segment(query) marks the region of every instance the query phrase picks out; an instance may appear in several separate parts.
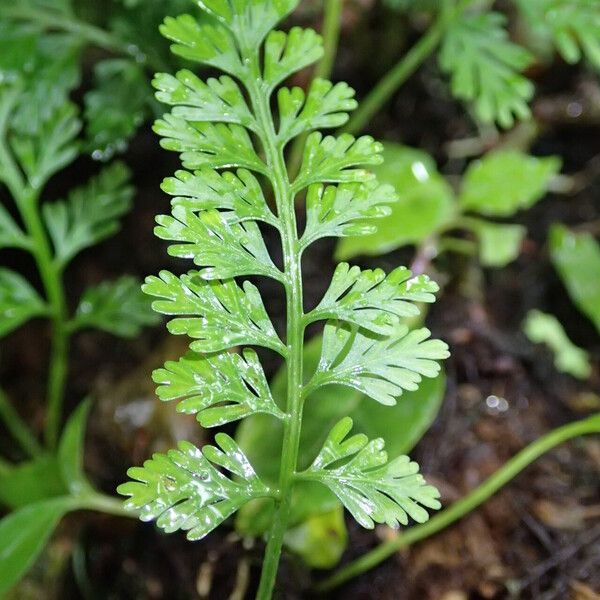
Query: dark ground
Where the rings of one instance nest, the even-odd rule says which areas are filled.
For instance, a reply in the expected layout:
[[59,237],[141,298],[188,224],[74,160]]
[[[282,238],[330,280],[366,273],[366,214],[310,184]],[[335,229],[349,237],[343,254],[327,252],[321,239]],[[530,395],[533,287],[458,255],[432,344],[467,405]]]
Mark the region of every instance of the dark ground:
[[[503,270],[483,273],[466,259],[444,258],[436,262],[437,277],[447,282],[443,294],[430,315],[428,325],[451,345],[452,357],[448,362],[449,386],[440,416],[413,453],[425,473],[441,490],[444,504],[460,497],[501,466],[514,453],[549,430],[599,408],[600,398],[586,392],[600,390],[600,340],[592,327],[569,302],[548,261],[543,245],[548,225],[555,221],[575,224],[600,221],[600,181],[592,161],[600,152],[600,119],[587,113],[575,124],[565,116],[565,101],[598,92],[598,84],[582,73],[559,64],[550,72],[542,70],[537,77],[541,90],[535,112],[542,120],[542,133],[533,146],[533,153],[562,155],[566,174],[582,173],[580,190],[569,196],[551,196],[521,218],[530,232],[520,260]],[[569,443],[546,455],[471,516],[437,536],[403,552],[327,597],[343,600],[468,600],[513,598],[591,600],[600,593],[600,440],[590,438]],[[259,570],[263,543],[245,544],[225,525],[200,543],[187,543],[182,535],[162,535],[150,525],[92,514],[67,517],[47,552],[19,592],[19,598],[152,599],[204,598],[241,600],[252,596]],[[68,398],[72,407],[92,388],[97,396],[87,441],[87,468],[95,482],[110,494],[124,478],[127,467],[172,444],[172,438],[199,436],[195,421],[174,416],[172,407],[157,406],[148,374],[167,357],[182,354],[182,341],[168,338],[163,326],[130,343],[97,333],[81,333],[74,342]],[[159,191],[159,181],[177,168],[176,158],[159,149],[155,136],[146,130],[135,139],[124,160],[133,168],[138,191],[135,210],[127,217],[121,234],[78,258],[66,277],[73,301],[87,284],[126,273],[149,275],[162,268],[181,269],[188,266],[165,255],[165,246],[151,234],[155,214],[168,210],[168,199]],[[461,173],[465,160],[448,156],[449,141],[477,135],[461,107],[447,98],[430,61],[373,124],[371,132],[381,138],[400,141],[432,152],[446,174]],[[43,415],[36,399],[41,397],[48,335],[43,324],[34,323],[14,334],[4,346],[1,376],[12,396],[23,399],[24,413],[40,424]],[[518,330],[527,309],[537,306],[558,315],[572,339],[596,356],[592,378],[585,386],[555,371],[549,354],[531,345]],[[331,243],[322,243],[305,260],[307,306],[318,300],[333,269]],[[364,91],[377,77],[377,66],[358,64],[361,47],[346,41],[340,52],[338,76]],[[289,557],[282,562],[279,597],[288,600],[313,598],[309,585],[318,578]],[[359,556],[392,533],[385,529],[367,533],[349,520],[350,541],[344,562]],[[82,159],[53,184],[57,195],[96,166]],[[284,306],[277,289],[263,286],[265,303],[277,323]],[[410,250],[362,263],[388,267],[411,262]],[[370,40],[367,32],[353,30],[351,39]],[[500,409],[491,407],[490,395],[501,399]],[[384,49],[370,48],[372,57]]]

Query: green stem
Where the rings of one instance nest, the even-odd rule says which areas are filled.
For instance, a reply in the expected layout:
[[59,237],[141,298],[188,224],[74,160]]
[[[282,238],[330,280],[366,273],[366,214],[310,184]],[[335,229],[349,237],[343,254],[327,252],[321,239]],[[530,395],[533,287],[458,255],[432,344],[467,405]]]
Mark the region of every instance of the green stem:
[[323,46],[324,52],[321,59],[315,68],[314,77],[319,78],[328,79],[333,69],[339,41],[343,0],[325,0],[323,23],[322,28]]
[[42,222],[38,204],[39,190],[27,186],[16,198],[26,229],[33,243],[32,250],[44,288],[47,301],[49,305],[52,324],[52,338],[47,391],[47,413],[45,425],[45,438],[49,448],[55,448],[60,428],[64,393],[67,373],[69,341],[67,306],[62,281],[62,271],[53,259],[51,244]]
[[[339,41],[343,0],[325,0],[324,12],[322,29],[323,45],[324,52],[321,59],[315,68],[313,77],[317,78],[328,79],[333,69]],[[308,133],[304,133],[297,138],[292,145],[289,157],[289,172],[294,175],[298,172],[302,158],[303,151]]]
[[371,119],[396,91],[417,69],[430,55],[440,43],[449,24],[466,9],[474,0],[461,0],[456,6],[450,7],[447,0],[445,0],[435,22],[413,47],[403,57],[376,85],[362,101],[347,124],[342,128],[343,132],[354,134],[361,131]]
[[139,518],[139,514],[129,509],[125,509],[122,500],[117,498],[97,492],[92,491],[74,499],[77,509],[84,510],[92,510],[116,516],[131,518],[135,519]]
[[438,532],[465,516],[484,502],[538,458],[558,445],[570,439],[580,436],[600,432],[600,412],[586,419],[571,423],[551,431],[522,450],[472,492],[439,513],[424,524],[414,527],[395,539],[384,543],[337,571],[317,585],[318,591],[325,592],[334,588],[355,577],[372,569],[399,550]]
[[8,431],[26,453],[32,457],[38,456],[42,453],[42,449],[40,445],[32,432],[21,418],[10,402],[2,389],[0,389],[0,418],[5,424]]
[[261,139],[264,149],[274,193],[280,223],[285,281],[287,319],[286,327],[287,341],[287,398],[278,493],[273,523],[269,532],[257,600],[269,600],[274,588],[283,541],[289,518],[291,502],[291,494],[296,470],[302,418],[303,354],[304,326],[301,256],[294,205],[294,199],[285,162],[282,143],[278,141],[272,120],[269,103],[269,90],[261,77],[258,55],[255,51],[248,56],[252,75],[248,90],[261,133]]

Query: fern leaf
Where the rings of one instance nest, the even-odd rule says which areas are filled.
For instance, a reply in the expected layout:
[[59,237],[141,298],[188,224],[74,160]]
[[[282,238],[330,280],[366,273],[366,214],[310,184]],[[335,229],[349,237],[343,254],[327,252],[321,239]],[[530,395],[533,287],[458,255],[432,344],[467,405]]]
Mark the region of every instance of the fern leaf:
[[191,351],[177,362],[168,361],[163,368],[153,372],[153,380],[158,384],[157,395],[162,401],[179,400],[177,411],[186,414],[195,414],[198,421],[203,427],[213,427],[241,419],[255,413],[266,413],[281,419],[285,416],[274,402],[270,389],[256,353],[251,348],[245,348],[242,354],[224,352],[210,355],[201,355]]
[[[0,249],[5,248],[19,248],[26,249],[31,247],[31,241],[22,229],[15,221],[6,208],[0,203]],[[0,180],[2,179],[1,170],[1,165],[0,168]]]
[[400,266],[387,276],[381,269],[369,270],[361,270],[358,266],[351,267],[346,263],[340,263],[337,267],[328,290],[316,308],[306,316],[307,322],[331,319],[343,321],[380,335],[390,335],[400,324],[402,319],[417,316],[420,311],[417,303],[424,302],[430,303],[435,301],[434,293],[438,291],[438,286],[425,275],[413,277],[411,271]]
[[36,291],[21,275],[7,268],[0,267],[0,337],[3,337],[27,321],[35,317],[48,314],[48,308]]
[[324,330],[322,352],[317,371],[307,386],[306,393],[324,385],[337,384],[353,388],[385,405],[393,405],[404,390],[412,391],[417,389],[422,377],[435,377],[440,371],[439,361],[449,356],[446,344],[442,341],[429,339],[430,332],[425,328],[410,331],[404,326],[399,327],[391,337],[381,337],[368,335],[355,328],[328,321]]
[[32,188],[39,189],[57,172],[75,159],[78,153],[78,147],[75,139],[81,128],[81,123],[77,117],[77,109],[73,104],[65,103],[56,110],[48,121],[44,123],[39,131],[30,135],[13,135],[10,139],[11,146],[23,169]]
[[170,47],[173,53],[187,60],[203,63],[240,78],[244,76],[246,71],[233,38],[227,29],[219,25],[199,24],[192,16],[185,14],[177,17],[166,17],[160,28],[162,35],[175,43]]
[[80,251],[99,242],[115,233],[120,228],[119,219],[130,210],[133,196],[133,189],[130,184],[130,172],[122,162],[116,162],[107,167],[85,185],[71,191],[67,200],[43,204],[43,216],[55,249],[56,259],[59,265],[64,266]]
[[[130,497],[125,504],[126,508],[141,510],[141,520],[148,521],[156,520],[157,526],[169,533],[179,530],[187,531],[187,537],[191,540],[201,539],[251,499],[272,496],[272,492],[259,478],[234,440],[224,433],[219,433],[214,437],[218,446],[205,446],[202,451],[189,442],[181,441],[176,449],[171,450],[166,454],[156,454],[141,467],[131,467],[127,473],[132,480],[118,487],[119,494]],[[232,479],[217,469],[214,465],[222,467],[233,475]]]
[[231,30],[238,42],[244,46],[247,52],[257,49],[259,45],[271,29],[297,6],[299,0],[200,0],[199,4],[208,12],[215,16],[218,20]]
[[172,206],[180,206],[195,212],[213,209],[219,209],[229,223],[237,223],[249,220],[256,220],[265,222],[277,227],[279,222],[266,203],[263,191],[258,181],[251,172],[245,169],[238,170],[236,174],[229,172],[220,173],[212,169],[205,168],[193,174],[182,170],[176,172],[174,177],[166,178],[161,186],[164,191],[174,197],[172,201]]
[[254,117],[248,107],[239,86],[231,77],[209,78],[205,83],[188,69],[179,71],[175,76],[168,74],[157,74],[153,81],[153,85],[157,91],[156,98],[161,102],[175,107],[172,112],[173,116],[192,122],[206,121],[234,123],[256,131],[257,126]]
[[200,276],[205,279],[227,279],[242,275],[261,275],[281,280],[283,275],[272,262],[257,225],[251,221],[230,225],[224,216],[215,210],[203,211],[197,215],[188,209],[178,206],[173,209],[172,216],[165,215],[157,217],[158,226],[154,229],[158,238],[178,242],[168,247],[169,254],[176,257],[193,259],[194,263],[205,268],[200,271]]
[[340,237],[362,235],[376,232],[376,225],[371,223],[371,219],[381,218],[390,214],[392,205],[397,201],[397,196],[392,186],[387,184],[380,185],[375,180],[362,184],[352,183],[326,187],[320,184],[313,184],[309,187],[306,199],[307,221],[306,228],[301,240],[302,247],[306,247],[318,239],[325,237]]
[[550,38],[565,61],[572,64],[577,63],[585,56],[596,69],[600,69],[600,4],[595,0],[517,0],[517,3],[534,28],[541,31]]
[[117,336],[132,338],[138,335],[143,327],[154,325],[159,321],[159,317],[151,309],[148,299],[142,292],[140,288],[140,283],[135,277],[125,276],[117,280],[104,282],[85,291],[79,303],[74,320],[71,324],[73,330],[90,327],[102,330]]
[[[404,455],[389,461],[384,448],[384,441],[380,438],[369,441],[366,435],[360,433],[347,438],[354,421],[349,417],[345,417],[332,428],[321,450],[312,465],[305,471],[299,474],[300,478],[319,481],[332,491],[363,527],[372,529],[375,523],[384,523],[393,528],[408,524],[408,516],[421,524],[429,519],[427,509],[440,509],[439,493],[434,487],[426,484],[417,464]],[[331,464],[338,464],[343,460],[347,461],[331,469]]]
[[319,60],[323,53],[323,48],[321,36],[311,29],[303,29],[299,27],[293,27],[289,32],[277,31],[271,31],[266,38],[264,50],[264,79],[270,91],[293,73]]
[[302,164],[297,178],[291,187],[296,193],[314,183],[362,182],[373,179],[373,175],[361,167],[379,164],[383,161],[380,155],[384,146],[369,136],[363,136],[357,139],[346,133],[338,137],[328,136],[324,137],[320,132],[313,132],[308,136],[305,147]]
[[333,128],[339,127],[346,123],[349,117],[348,112],[356,108],[357,103],[354,97],[355,91],[344,82],[334,84],[326,80],[317,78],[312,81],[307,95],[301,87],[287,88],[281,88],[277,95],[279,111],[279,125],[278,138],[284,143],[304,132],[316,129]]
[[184,334],[196,340],[190,344],[191,349],[198,352],[216,352],[242,344],[250,344],[270,348],[282,354],[286,352],[285,347],[278,337],[268,316],[257,288],[246,280],[241,289],[233,280],[223,281],[205,281],[194,271],[178,277],[167,271],[161,271],[160,277],[151,276],[147,278],[142,290],[147,294],[160,299],[153,302],[154,310],[163,314],[178,316],[167,324],[171,333],[178,335]]
[[189,122],[172,114],[165,114],[162,119],[155,122],[154,131],[162,137],[161,146],[166,149],[180,153],[183,166],[188,169],[234,167],[240,167],[266,174],[267,170],[266,166],[256,153],[249,135],[246,129],[240,125],[220,123],[216,124],[205,122]]
[[475,114],[484,122],[497,122],[503,127],[511,127],[516,119],[526,119],[530,114],[527,103],[533,95],[534,85],[519,73],[531,63],[533,57],[527,50],[511,42],[504,27],[505,17],[498,13],[491,12],[477,15],[466,15],[456,21],[446,34],[440,54],[440,64],[443,70],[450,74],[452,91],[457,98],[474,103]]

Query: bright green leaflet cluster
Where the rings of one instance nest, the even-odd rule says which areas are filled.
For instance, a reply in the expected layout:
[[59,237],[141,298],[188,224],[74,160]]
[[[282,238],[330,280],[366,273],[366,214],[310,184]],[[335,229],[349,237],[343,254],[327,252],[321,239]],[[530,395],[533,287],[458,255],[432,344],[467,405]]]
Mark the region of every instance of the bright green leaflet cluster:
[[[179,152],[184,169],[165,181],[163,189],[174,197],[171,215],[157,217],[156,235],[170,242],[169,255],[192,260],[198,268],[179,277],[168,272],[147,279],[144,290],[155,298],[154,309],[171,316],[169,331],[190,336],[191,353],[155,372],[161,399],[180,399],[182,412],[195,413],[202,425],[217,425],[260,412],[283,424],[284,431],[277,485],[265,484],[234,440],[225,434],[216,434],[216,445],[199,449],[186,442],[164,455],[157,454],[141,468],[130,470],[131,481],[120,486],[119,492],[130,497],[126,504],[168,531],[186,530],[190,539],[201,538],[250,500],[269,497],[277,506],[269,533],[259,597],[270,598],[290,511],[292,492],[296,481],[311,480],[332,490],[362,525],[372,527],[375,521],[392,525],[428,518],[426,509],[439,508],[438,494],[418,473],[418,467],[402,456],[389,462],[381,440],[368,440],[362,435],[347,436],[353,423],[347,417],[334,425],[313,465],[298,473],[298,453],[304,400],[311,391],[333,384],[354,388],[383,404],[392,405],[405,390],[416,390],[423,377],[435,377],[448,353],[445,343],[429,339],[428,329],[408,330],[402,319],[419,311],[414,302],[431,302],[437,286],[424,277],[413,279],[405,268],[388,275],[341,264],[320,305],[304,313],[301,260],[303,251],[317,239],[373,232],[372,219],[386,215],[397,198],[389,185],[380,185],[365,167],[380,164],[382,146],[369,137],[325,136],[314,129],[343,125],[355,103],[350,87],[317,79],[307,89],[281,87],[276,93],[277,117],[271,111],[271,95],[288,76],[321,57],[321,39],[313,30],[272,31],[273,27],[296,7],[296,0],[205,1],[201,4],[216,20],[202,23],[188,15],[166,19],[160,31],[173,42],[173,51],[185,58],[225,71],[226,75],[202,81],[189,71],[155,77],[158,98],[174,108],[154,125],[164,148]],[[283,338],[275,331],[256,287],[247,281],[240,285],[234,277],[267,276],[281,283],[286,293],[287,324]],[[287,364],[287,397],[284,405],[275,404],[255,352],[246,348],[236,356],[229,351],[240,344],[264,347],[280,355]],[[303,384],[303,344],[306,325],[326,320],[320,361],[311,379]],[[290,180],[283,152],[292,139],[309,131],[298,176]],[[277,229],[282,243],[282,269],[272,260],[257,223]],[[306,226],[301,234],[296,221],[295,201],[306,195]]]

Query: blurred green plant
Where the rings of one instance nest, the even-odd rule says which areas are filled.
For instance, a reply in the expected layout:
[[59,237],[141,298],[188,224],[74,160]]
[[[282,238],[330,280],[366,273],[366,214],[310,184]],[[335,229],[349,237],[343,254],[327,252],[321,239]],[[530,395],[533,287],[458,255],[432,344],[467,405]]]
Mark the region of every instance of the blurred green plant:
[[383,77],[362,101],[360,106],[343,130],[355,134],[363,129],[371,119],[404,83],[435,51],[439,49],[439,65],[443,73],[449,76],[451,95],[466,103],[476,121],[485,124],[495,124],[503,128],[512,127],[516,121],[530,118],[531,112],[528,105],[535,92],[535,86],[527,77],[525,71],[537,58],[550,59],[556,49],[569,64],[586,59],[594,69],[600,69],[600,4],[595,0],[514,0],[529,48],[510,40],[506,15],[489,9],[489,3],[479,3],[474,0],[441,0],[437,2],[409,0],[384,0],[388,7],[411,16],[415,13],[430,13],[432,22],[422,37]]
[[567,335],[560,321],[552,315],[534,309],[528,312],[523,327],[524,332],[533,343],[545,343],[555,355],[554,362],[557,370],[581,379],[587,379],[591,373],[591,367],[588,353],[573,344]]
[[[393,205],[391,212],[379,221],[377,231],[362,237],[346,237],[337,244],[336,257],[345,260],[361,255],[381,255],[407,245],[417,245],[430,259],[447,250],[478,254],[481,265],[489,267],[502,267],[517,258],[526,230],[523,226],[496,220],[512,217],[520,211],[528,209],[544,197],[553,178],[559,171],[561,162],[557,157],[537,158],[515,150],[496,150],[471,163],[463,175],[458,194],[438,171],[432,158],[426,152],[392,143],[385,143],[383,155],[386,161],[373,169],[380,180],[393,185],[399,195],[399,201]],[[456,237],[455,232],[467,232],[476,239]]]
[[86,48],[96,48],[109,53],[93,65],[93,87],[84,94],[85,136],[81,147],[99,160],[108,160],[126,149],[128,141],[143,122],[157,115],[158,106],[152,96],[149,81],[155,71],[171,68],[174,62],[163,39],[158,34],[158,25],[170,11],[177,13],[190,5],[188,0],[149,1],[144,3],[115,0],[100,3],[87,0],[14,0],[0,4],[0,66],[6,68],[7,58],[17,65],[22,65],[21,75],[27,77],[30,102],[21,105],[15,119],[25,127],[35,128],[37,119],[46,119],[49,113],[64,102],[79,79],[79,64]]
[[[51,340],[45,413],[45,444],[38,440],[37,432],[24,421],[4,391],[0,391],[0,420],[21,451],[2,463],[0,474],[0,504],[15,511],[0,521],[1,539],[12,539],[12,528],[19,532],[18,543],[5,544],[0,555],[0,592],[5,590],[20,577],[39,551],[64,512],[80,507],[104,506],[110,512],[124,513],[114,500],[94,492],[72,461],[81,461],[81,450],[72,439],[74,435],[82,437],[87,409],[80,408],[62,430],[64,394],[68,373],[70,339],[79,329],[90,328],[103,330],[122,337],[136,337],[143,326],[157,323],[157,318],[134,278],[127,276],[85,290],[74,311],[70,310],[63,278],[66,269],[79,253],[113,235],[120,228],[120,220],[131,208],[133,192],[128,168],[121,161],[108,165],[81,187],[71,189],[64,200],[43,199],[48,183],[79,156],[83,147],[79,135],[82,126],[76,106],[68,98],[80,79],[79,63],[81,44],[66,33],[49,33],[40,35],[29,27],[14,27],[0,23],[0,44],[6,52],[0,51],[0,179],[6,199],[0,205],[0,248],[22,251],[30,255],[36,266],[42,289],[13,269],[0,266],[0,337],[5,337],[32,319],[43,318],[51,322]],[[36,510],[45,514],[24,524]]]

